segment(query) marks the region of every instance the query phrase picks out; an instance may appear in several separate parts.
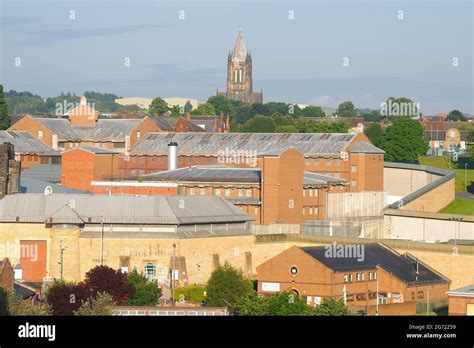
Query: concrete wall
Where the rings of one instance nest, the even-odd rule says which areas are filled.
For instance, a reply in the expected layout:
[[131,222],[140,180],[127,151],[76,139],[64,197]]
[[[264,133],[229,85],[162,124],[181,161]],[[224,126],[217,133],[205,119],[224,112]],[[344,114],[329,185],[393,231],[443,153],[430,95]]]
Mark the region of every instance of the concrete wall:
[[435,180],[441,177],[441,176],[428,173],[422,170],[412,170],[408,169],[384,167],[383,176],[383,189],[388,192],[389,195],[394,196],[405,196],[429,184]]

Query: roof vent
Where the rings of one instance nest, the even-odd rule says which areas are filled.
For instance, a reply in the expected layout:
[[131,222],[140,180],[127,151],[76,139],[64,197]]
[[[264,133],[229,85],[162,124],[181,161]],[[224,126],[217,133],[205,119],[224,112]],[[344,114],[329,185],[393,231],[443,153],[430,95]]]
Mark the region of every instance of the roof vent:
[[44,195],[47,196],[52,195],[53,193],[53,188],[50,186],[46,186],[44,190]]

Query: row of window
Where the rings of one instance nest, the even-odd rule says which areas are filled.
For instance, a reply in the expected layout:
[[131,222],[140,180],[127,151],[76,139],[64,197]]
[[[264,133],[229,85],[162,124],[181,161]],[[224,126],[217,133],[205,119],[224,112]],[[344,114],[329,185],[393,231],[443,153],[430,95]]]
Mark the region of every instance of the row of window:
[[[365,281],[365,273],[363,272],[360,272],[356,273],[356,280],[357,282],[361,282]],[[347,273],[349,274],[344,274],[344,282],[347,283],[353,282],[353,274],[351,273]],[[373,272],[368,272],[369,281],[370,280],[376,280],[377,278],[377,274],[374,270]]]
[[[189,195],[198,195],[205,196],[206,194],[206,187],[201,187],[198,191],[195,187],[191,187],[190,189],[189,187]],[[244,193],[246,197],[252,197],[253,195],[252,189],[243,189],[241,188],[236,190],[238,190],[238,197],[244,197]],[[224,192],[224,196],[230,197],[231,195],[232,190],[235,190],[235,188],[227,188],[223,189]],[[217,196],[221,196],[223,191],[219,188],[214,188],[213,193],[213,195]]]
[[303,192],[303,197],[306,197],[308,194],[308,197],[317,197],[318,195],[319,190],[317,189],[304,189]]
[[[315,158],[309,158],[305,159],[305,165],[311,165],[320,166],[322,162],[321,163],[321,159]],[[330,167],[333,162],[334,162],[334,166],[336,166],[336,167],[340,165],[340,159],[326,159],[325,161],[326,167]]]
[[314,215],[318,216],[319,212],[319,208],[317,207],[303,207],[303,208],[302,212],[303,216],[310,215]]

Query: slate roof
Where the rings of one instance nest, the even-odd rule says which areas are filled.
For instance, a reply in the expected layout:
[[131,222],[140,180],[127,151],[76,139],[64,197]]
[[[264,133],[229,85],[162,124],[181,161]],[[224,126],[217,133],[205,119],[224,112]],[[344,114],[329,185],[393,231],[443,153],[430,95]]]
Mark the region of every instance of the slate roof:
[[359,141],[353,145],[351,149],[351,153],[366,153],[379,154],[383,154],[386,153],[382,150],[371,144],[365,142]]
[[72,126],[68,119],[56,118],[34,118],[40,123],[52,131],[53,133],[58,135],[59,141],[119,141],[121,142],[125,140],[125,136],[130,134],[134,128],[138,126],[144,119],[98,119],[95,127],[85,126]]
[[80,149],[94,154],[118,154],[118,152],[106,148],[87,146],[81,146],[79,147],[75,147],[67,150],[64,152],[68,152]]
[[35,179],[21,174],[20,179],[20,193],[44,193],[47,186],[51,187],[54,193],[67,193],[71,194],[73,193],[80,194],[89,193],[89,191],[83,191],[77,190],[67,187],[49,182]]
[[338,133],[218,133],[162,133],[152,132],[146,134],[130,151],[130,155],[166,155],[168,150],[167,144],[172,141],[178,143],[178,155],[196,155],[196,154],[217,156],[218,152],[223,153],[226,151],[245,151],[252,155],[255,153],[259,154],[278,149],[293,147],[302,153],[305,157],[318,156],[340,156],[340,152],[346,149],[350,143],[355,139],[356,134]]
[[304,185],[318,185],[339,184],[345,184],[346,180],[327,175],[320,174],[315,172],[305,171],[304,174]]
[[36,138],[28,132],[24,131],[0,131],[0,144],[7,142],[13,144],[15,153],[26,154],[42,154],[50,152],[51,148]]
[[27,177],[41,181],[44,181],[54,183],[59,183],[61,180],[61,164],[40,164],[22,171],[21,177]]
[[470,297],[474,297],[474,284],[472,284],[467,286],[452,290],[447,293],[448,295],[455,296]]
[[[162,131],[175,131],[176,127],[176,124],[179,119],[180,118],[172,117],[165,117],[159,116],[161,117],[151,117],[152,119],[158,126]],[[205,129],[188,120],[184,118],[181,119],[187,124],[187,126],[189,131],[192,132],[192,131],[201,132],[205,131]]]
[[97,224],[102,222],[122,224],[159,224],[172,225],[246,222],[255,219],[221,197],[209,196],[141,196],[119,195],[61,194],[43,195],[45,194],[18,194],[4,196],[0,201],[0,222],[17,222],[60,223],[80,224],[87,223]]
[[449,279],[434,271],[425,264],[418,260],[418,275],[416,271],[416,266],[417,260],[409,254],[400,254],[380,243],[372,243],[368,244],[358,244],[364,247],[364,256],[362,261],[358,261],[357,257],[326,257],[326,253],[327,247],[306,247],[300,248],[312,257],[334,271],[339,272],[355,272],[379,267],[409,285],[435,283],[450,283]]

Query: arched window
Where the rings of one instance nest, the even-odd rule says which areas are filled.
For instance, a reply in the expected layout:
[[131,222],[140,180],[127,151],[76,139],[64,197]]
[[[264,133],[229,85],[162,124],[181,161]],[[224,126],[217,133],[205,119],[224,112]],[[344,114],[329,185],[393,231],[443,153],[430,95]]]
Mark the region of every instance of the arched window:
[[148,262],[145,267],[144,269],[145,277],[150,278],[155,277],[156,275],[156,266],[155,266],[150,262]]

